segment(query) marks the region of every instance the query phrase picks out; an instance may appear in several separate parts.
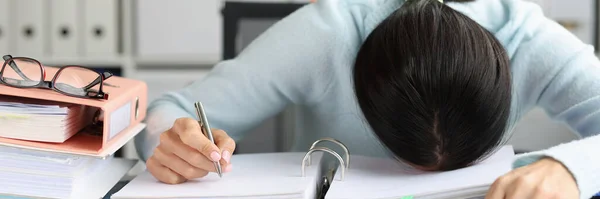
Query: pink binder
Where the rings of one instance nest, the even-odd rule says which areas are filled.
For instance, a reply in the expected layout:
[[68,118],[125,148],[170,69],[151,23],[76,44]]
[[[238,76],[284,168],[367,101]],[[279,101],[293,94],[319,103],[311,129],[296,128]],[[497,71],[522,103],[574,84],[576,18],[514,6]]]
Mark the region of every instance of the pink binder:
[[[106,83],[114,86],[103,86],[103,90],[109,94],[109,100],[93,99],[86,99],[70,97],[49,89],[23,88],[15,88],[3,85],[0,85],[0,100],[4,97],[9,98],[11,96],[77,104],[83,105],[103,111],[103,119],[102,136],[97,136],[80,132],[63,143],[52,143],[38,142],[6,138],[0,137],[0,145],[5,145],[31,149],[57,152],[101,157],[105,157],[112,154],[139,133],[146,126],[142,122],[146,115],[147,99],[147,85],[141,81],[114,76],[104,81]],[[48,81],[56,72],[57,68],[46,67],[46,77]]]

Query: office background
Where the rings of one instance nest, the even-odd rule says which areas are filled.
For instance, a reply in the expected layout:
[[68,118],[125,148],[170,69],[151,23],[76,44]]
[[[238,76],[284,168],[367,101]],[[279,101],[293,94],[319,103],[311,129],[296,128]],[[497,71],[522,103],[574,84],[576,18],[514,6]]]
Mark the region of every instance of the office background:
[[[282,17],[288,14],[310,0],[239,0],[233,1],[217,0],[17,0],[0,0],[0,53],[36,58],[46,65],[56,66],[74,64],[92,67],[100,71],[107,70],[121,76],[145,81],[148,85],[150,101],[167,91],[183,87],[193,81],[202,78],[220,60],[231,58],[258,35]],[[562,24],[587,43],[598,46],[598,3],[594,0],[578,0],[574,1],[554,0],[531,0],[541,5],[546,15]],[[577,138],[573,132],[564,125],[550,120],[542,110],[534,109],[519,123],[510,142],[517,150],[526,151],[541,149]],[[238,144],[238,153],[270,152],[286,150],[292,142],[293,116],[296,112],[293,106],[250,132],[248,139]],[[121,155],[130,158],[137,158],[132,141],[121,150]]]

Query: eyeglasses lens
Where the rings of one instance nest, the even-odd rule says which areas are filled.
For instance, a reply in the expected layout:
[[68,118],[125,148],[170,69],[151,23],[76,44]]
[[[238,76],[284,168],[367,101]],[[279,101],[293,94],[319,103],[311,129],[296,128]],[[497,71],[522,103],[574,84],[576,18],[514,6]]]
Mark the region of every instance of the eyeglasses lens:
[[32,60],[26,59],[13,59],[6,64],[0,74],[3,82],[10,85],[21,87],[30,87],[38,85],[42,79],[43,72],[41,67],[38,62]]
[[100,84],[100,81],[94,81],[100,78],[98,73],[89,69],[77,67],[67,67],[62,70],[55,80],[55,88],[63,92],[71,94],[71,95],[84,96],[90,91],[93,92],[98,92]]

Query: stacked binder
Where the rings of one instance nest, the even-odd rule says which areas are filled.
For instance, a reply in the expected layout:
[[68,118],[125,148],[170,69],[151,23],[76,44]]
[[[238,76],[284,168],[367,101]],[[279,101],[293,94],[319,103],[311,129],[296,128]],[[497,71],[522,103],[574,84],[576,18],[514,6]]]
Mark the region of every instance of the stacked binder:
[[[118,77],[112,77],[104,82],[115,86],[103,88],[106,92],[111,94],[111,98],[102,100],[71,97],[49,89],[17,88],[0,85],[0,197],[70,199],[103,198],[138,161],[116,158],[112,155],[129,141],[146,126],[141,122],[145,116],[147,93],[146,84],[140,81]],[[51,78],[56,69],[48,67],[46,72]]]

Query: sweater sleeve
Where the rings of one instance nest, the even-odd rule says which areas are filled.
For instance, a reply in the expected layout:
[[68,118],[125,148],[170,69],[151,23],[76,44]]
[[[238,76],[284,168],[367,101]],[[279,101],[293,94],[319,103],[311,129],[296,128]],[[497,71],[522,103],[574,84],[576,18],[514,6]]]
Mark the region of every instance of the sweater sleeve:
[[234,59],[221,62],[215,66],[208,75],[181,89],[167,93],[151,103],[148,108],[148,115],[145,121],[149,126],[135,138],[135,144],[141,159],[146,160],[151,156],[154,149],[158,144],[159,135],[170,128],[177,118],[187,117],[196,119],[193,103],[200,100],[205,107],[211,127],[225,130],[234,140],[239,141],[243,136],[245,132],[259,124],[264,120],[283,110],[289,103],[300,104],[309,104],[316,100],[328,87],[330,79],[330,70],[327,66],[331,65],[336,58],[332,53],[336,48],[340,48],[339,42],[342,38],[335,33],[344,29],[340,13],[336,11],[330,0],[305,6],[272,26],[250,44]]
[[521,155],[516,160],[513,165],[515,168],[530,164],[544,157],[551,157],[564,164],[574,177],[578,185],[581,199],[589,199],[596,193],[600,191],[600,157],[597,153],[600,149],[600,89],[600,62],[594,53],[594,49],[589,45],[585,44],[575,36],[558,24],[544,17],[540,10],[527,6],[518,6],[522,9],[532,8],[527,12],[523,10],[519,16],[513,15],[515,23],[511,24],[519,27],[511,33],[503,36],[512,38],[512,43],[508,45],[509,49],[514,48],[512,62],[516,89],[519,103],[542,107],[550,117],[557,121],[565,123],[578,133],[581,139],[566,143],[543,150]]

